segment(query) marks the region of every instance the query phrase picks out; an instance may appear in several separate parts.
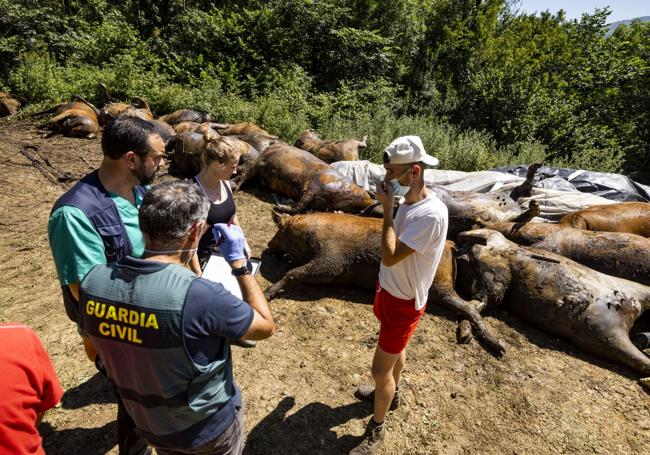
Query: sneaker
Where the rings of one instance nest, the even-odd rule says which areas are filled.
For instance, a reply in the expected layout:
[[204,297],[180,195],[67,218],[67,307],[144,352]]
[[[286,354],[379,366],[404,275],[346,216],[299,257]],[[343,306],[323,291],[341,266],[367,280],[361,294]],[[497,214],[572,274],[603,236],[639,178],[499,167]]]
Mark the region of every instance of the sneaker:
[[244,348],[252,348],[256,347],[257,343],[255,340],[250,340],[240,339],[238,340],[231,340],[230,343],[231,345],[238,346]]
[[[355,397],[361,401],[374,402],[374,396],[375,390],[373,386],[366,384],[360,384],[355,393]],[[399,389],[397,389],[391,402],[389,409],[392,411],[398,408],[400,403],[400,396]]]
[[371,418],[366,428],[363,439],[360,444],[349,452],[349,455],[370,455],[375,454],[383,442],[385,434],[385,424],[376,425]]

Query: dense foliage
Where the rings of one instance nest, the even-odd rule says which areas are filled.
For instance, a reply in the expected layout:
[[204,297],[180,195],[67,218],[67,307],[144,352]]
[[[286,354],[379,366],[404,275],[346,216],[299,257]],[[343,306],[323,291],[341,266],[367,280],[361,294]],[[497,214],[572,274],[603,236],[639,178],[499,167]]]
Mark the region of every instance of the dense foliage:
[[623,171],[642,181],[650,181],[650,23],[634,23],[606,36],[607,9],[583,16],[580,21],[567,21],[563,14],[519,15],[516,2],[501,0],[249,0],[234,1],[153,0],[0,0],[0,88],[19,94],[31,103],[31,110],[80,94],[101,105],[105,101],[97,82],[104,82],[113,97],[126,101],[144,95],[159,114],[184,106],[209,111],[222,121],[252,120],[290,141],[309,125],[329,138],[369,134],[369,157],[373,158],[397,134],[419,134],[447,168],[474,170],[507,163],[524,163],[543,158],[554,164],[606,171]]

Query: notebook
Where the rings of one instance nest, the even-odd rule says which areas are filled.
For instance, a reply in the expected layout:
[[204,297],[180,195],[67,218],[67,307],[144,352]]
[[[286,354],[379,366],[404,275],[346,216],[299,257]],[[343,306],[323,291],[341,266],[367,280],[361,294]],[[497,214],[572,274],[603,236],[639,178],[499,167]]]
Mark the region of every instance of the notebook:
[[[232,269],[231,267],[222,255],[214,253],[209,259],[201,277],[209,280],[220,283],[231,293],[241,299],[242,299],[242,294],[235,276],[231,274]],[[251,274],[255,276],[261,264],[261,260],[252,257],[248,262],[248,268],[252,270]]]

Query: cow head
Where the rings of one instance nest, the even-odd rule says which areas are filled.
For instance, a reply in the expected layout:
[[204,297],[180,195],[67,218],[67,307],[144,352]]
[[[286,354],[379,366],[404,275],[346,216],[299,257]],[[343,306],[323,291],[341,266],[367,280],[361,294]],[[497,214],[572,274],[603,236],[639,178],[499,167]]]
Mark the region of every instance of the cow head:
[[296,147],[300,148],[307,142],[321,139],[319,137],[314,130],[310,128],[304,131],[301,134],[296,141],[294,145]]

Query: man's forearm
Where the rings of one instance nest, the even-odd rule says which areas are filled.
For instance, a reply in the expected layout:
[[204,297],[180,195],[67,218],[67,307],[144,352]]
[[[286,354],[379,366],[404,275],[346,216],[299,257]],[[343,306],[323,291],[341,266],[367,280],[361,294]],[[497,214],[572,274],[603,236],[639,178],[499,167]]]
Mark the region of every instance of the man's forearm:
[[396,237],[393,224],[392,213],[392,209],[390,214],[386,214],[386,207],[384,210],[384,215],[382,231],[381,246],[381,252],[382,262],[386,262],[391,259],[394,255],[396,247]]
[[264,319],[271,322],[273,320],[271,310],[267,300],[264,295],[257,281],[253,275],[241,275],[236,278],[242,292],[242,299],[250,304],[252,308],[256,310],[260,315]]

